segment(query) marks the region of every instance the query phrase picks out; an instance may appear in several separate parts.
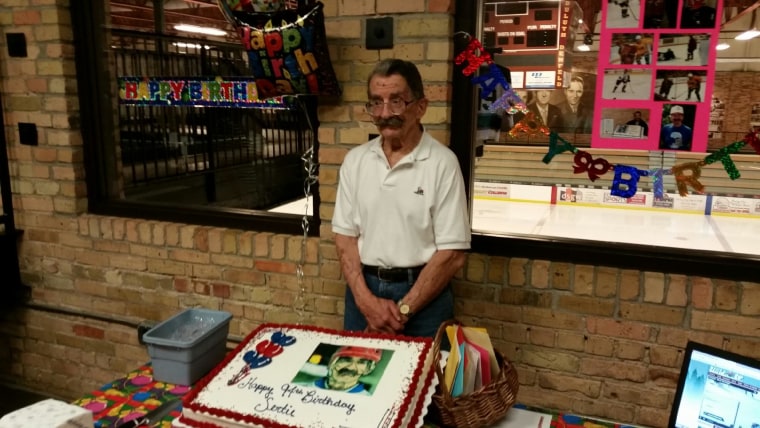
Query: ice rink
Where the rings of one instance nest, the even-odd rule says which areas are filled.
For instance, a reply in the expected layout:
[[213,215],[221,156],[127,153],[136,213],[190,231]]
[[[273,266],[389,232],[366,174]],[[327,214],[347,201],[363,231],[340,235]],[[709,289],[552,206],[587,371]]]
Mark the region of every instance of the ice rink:
[[630,4],[628,16],[623,18],[621,9],[619,5],[620,1],[618,0],[614,0],[607,3],[607,11],[605,24],[607,28],[638,28],[641,8],[638,0],[629,0],[629,6]]
[[759,255],[760,249],[756,237],[760,235],[760,221],[756,218],[743,218],[649,211],[630,209],[603,209],[590,207],[507,201],[484,200],[476,197],[473,206],[473,232],[491,234],[526,234],[547,237],[598,240],[602,241],[726,252],[732,252]]
[[647,100],[652,98],[651,91],[651,70],[640,70],[637,72],[632,71],[630,74],[630,81],[627,86],[625,92],[623,92],[623,84],[620,84],[615,91],[616,82],[619,76],[623,75],[623,69],[605,70],[602,96],[604,99],[629,100]]

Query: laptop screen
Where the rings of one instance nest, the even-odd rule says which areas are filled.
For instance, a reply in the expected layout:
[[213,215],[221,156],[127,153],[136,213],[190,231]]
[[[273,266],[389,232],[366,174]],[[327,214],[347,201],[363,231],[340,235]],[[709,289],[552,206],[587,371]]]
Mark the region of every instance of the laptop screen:
[[760,362],[749,358],[694,342],[688,342],[668,426],[678,428],[739,428],[760,428]]

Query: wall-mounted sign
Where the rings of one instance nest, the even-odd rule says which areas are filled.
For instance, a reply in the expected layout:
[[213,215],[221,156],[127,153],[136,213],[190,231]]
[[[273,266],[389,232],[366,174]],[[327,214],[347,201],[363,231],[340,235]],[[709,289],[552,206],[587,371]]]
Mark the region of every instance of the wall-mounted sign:
[[[514,71],[525,72],[525,89],[560,88],[566,84],[563,80],[569,57],[569,51],[566,47],[572,48],[575,31],[572,31],[573,23],[580,17],[574,2],[566,1],[492,1],[484,4],[482,41],[486,48],[501,48],[501,53],[494,54],[494,61]],[[543,73],[551,73],[555,78],[548,87],[543,78],[549,75]],[[539,79],[530,78],[529,72],[542,73]]]

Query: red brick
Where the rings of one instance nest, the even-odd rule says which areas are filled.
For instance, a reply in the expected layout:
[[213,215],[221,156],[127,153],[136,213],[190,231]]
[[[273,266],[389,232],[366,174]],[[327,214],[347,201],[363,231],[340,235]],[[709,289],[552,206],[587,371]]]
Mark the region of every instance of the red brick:
[[104,339],[105,333],[103,329],[85,325],[81,325],[77,324],[72,326],[72,330],[77,336],[88,337],[98,339]]
[[254,269],[264,272],[289,273],[295,274],[296,270],[296,264],[290,262],[270,261],[259,260],[254,262]]

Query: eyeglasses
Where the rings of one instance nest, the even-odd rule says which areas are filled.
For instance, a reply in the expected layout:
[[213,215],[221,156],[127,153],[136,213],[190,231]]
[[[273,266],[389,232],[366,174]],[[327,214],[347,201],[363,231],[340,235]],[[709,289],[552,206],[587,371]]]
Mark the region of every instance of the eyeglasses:
[[372,116],[378,116],[382,115],[384,107],[387,103],[390,114],[396,115],[400,115],[407,109],[409,105],[417,101],[418,100],[406,101],[400,98],[393,98],[388,101],[376,100],[369,101],[365,104],[365,108],[368,114]]

